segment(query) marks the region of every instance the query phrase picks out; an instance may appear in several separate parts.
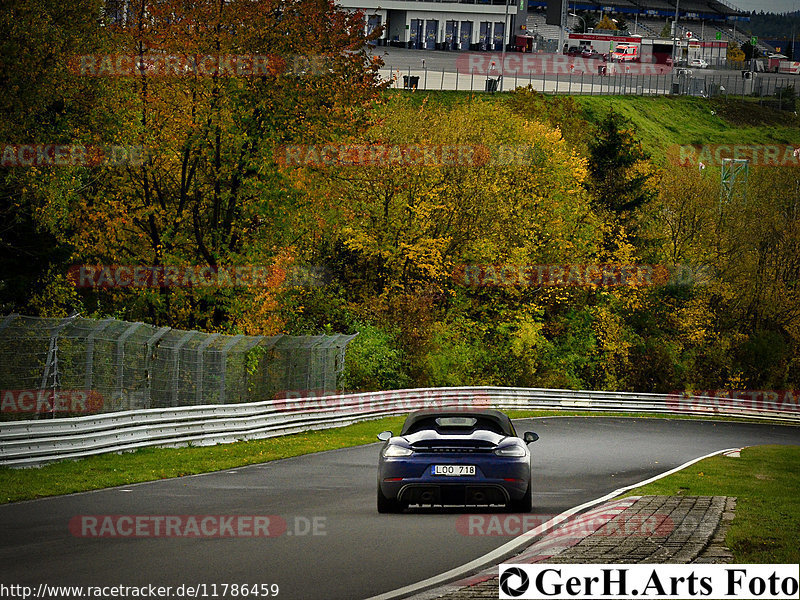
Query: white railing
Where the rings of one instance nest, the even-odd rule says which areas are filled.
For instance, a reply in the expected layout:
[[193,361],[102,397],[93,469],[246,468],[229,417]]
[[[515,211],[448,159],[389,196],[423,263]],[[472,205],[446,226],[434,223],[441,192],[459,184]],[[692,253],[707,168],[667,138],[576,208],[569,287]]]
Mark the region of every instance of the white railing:
[[385,416],[398,415],[425,408],[535,410],[618,412],[638,412],[704,416],[729,416],[800,424],[800,408],[795,397],[765,394],[749,399],[740,399],[632,393],[489,387],[464,387],[403,390],[232,404],[127,411],[100,415],[57,419],[8,422],[0,424],[0,465],[20,467],[111,452],[127,451],[149,446],[209,445],[284,435],[303,431],[340,426]]

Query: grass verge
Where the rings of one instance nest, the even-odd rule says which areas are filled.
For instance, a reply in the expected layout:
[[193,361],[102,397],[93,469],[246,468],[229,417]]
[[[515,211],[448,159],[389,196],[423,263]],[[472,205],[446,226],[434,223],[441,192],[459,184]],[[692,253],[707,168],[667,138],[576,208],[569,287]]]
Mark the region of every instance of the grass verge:
[[62,461],[37,468],[16,469],[0,467],[0,503],[12,502],[182,476],[210,472],[324,451],[376,442],[376,433],[386,429],[399,430],[404,417],[390,417],[342,427],[264,439],[211,446],[192,446],[177,448],[144,448],[132,452],[112,453],[75,460]]
[[584,111],[584,118],[591,122],[597,122],[605,116],[611,108],[631,121],[638,137],[654,157],[663,157],[671,146],[689,144],[697,145],[712,144],[750,145],[791,144],[798,142],[798,128],[800,121],[793,113],[775,110],[740,100],[707,99],[692,97],[669,98],[596,96],[580,96],[575,98]]
[[718,456],[703,460],[677,473],[632,491],[627,495],[724,495],[737,497],[736,515],[726,536],[726,543],[733,553],[735,562],[745,564],[795,564],[800,562],[800,548],[796,539],[800,526],[800,446],[759,446],[744,449],[739,458]]
[[[112,453],[50,464],[38,468],[16,469],[0,466],[0,504],[124,485],[222,470],[329,450],[366,444],[376,442],[376,433],[385,430],[399,431],[405,416],[399,416],[367,421],[347,426],[265,439],[210,446],[191,446],[179,448],[144,448],[132,452]],[[638,413],[602,413],[582,411],[505,411],[513,419],[555,416],[632,417],[646,418],[703,419],[691,416]],[[743,419],[713,418],[713,420],[745,421]]]
[[[583,111],[582,117],[588,124],[599,123],[612,108],[630,121],[638,137],[657,163],[665,163],[668,149],[680,145],[728,144],[733,145],[783,145],[800,143],[800,118],[793,113],[761,106],[752,99],[681,97],[599,96],[579,95],[574,98]],[[462,103],[485,103],[500,104],[508,101],[509,95],[462,91],[425,91],[410,93],[403,90],[389,90],[386,96],[403,95],[419,105],[448,107]]]

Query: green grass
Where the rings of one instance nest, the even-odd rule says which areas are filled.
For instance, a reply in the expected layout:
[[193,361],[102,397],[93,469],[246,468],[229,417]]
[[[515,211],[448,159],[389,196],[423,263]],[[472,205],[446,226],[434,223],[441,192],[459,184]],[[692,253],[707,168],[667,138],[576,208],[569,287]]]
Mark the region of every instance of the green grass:
[[376,433],[386,429],[399,430],[404,417],[392,417],[364,422],[345,427],[322,430],[258,440],[200,447],[196,446],[177,448],[146,448],[131,452],[105,454],[72,461],[63,461],[38,468],[18,469],[0,468],[0,503],[5,503],[155,480],[216,471],[328,450],[376,442]]
[[[582,96],[574,96],[583,111],[583,118],[589,123],[598,123],[612,108],[630,120],[642,144],[651,154],[656,162],[664,163],[666,150],[675,145],[696,144],[737,144],[741,145],[786,144],[800,145],[800,119],[792,113],[760,106],[752,99],[731,98],[726,100],[721,98],[707,99],[696,97]],[[447,91],[410,92],[391,90],[386,95],[405,94],[419,105],[425,102],[432,106],[451,106],[458,103],[473,102],[501,103],[507,100],[508,94],[487,94],[479,92]]]
[[632,491],[629,495],[724,495],[737,497],[736,514],[726,537],[726,543],[733,553],[735,562],[744,564],[767,563],[795,564],[800,562],[800,545],[797,540],[800,529],[800,446],[761,446],[743,449],[740,458],[718,456],[703,460],[677,473]]
[[759,106],[751,102],[736,100],[707,99],[691,97],[669,98],[594,96],[583,96],[575,98],[583,108],[585,119],[597,123],[611,108],[631,120],[637,136],[654,157],[674,145],[693,144],[789,144],[800,143],[800,121],[792,112],[783,112]]
[[[113,453],[55,463],[36,468],[20,469],[0,468],[0,504],[168,478],[222,470],[317,452],[377,442],[376,433],[385,430],[399,431],[405,416],[398,416],[362,422],[347,426],[265,439],[210,446],[193,446],[178,448],[145,448],[133,452]],[[640,413],[602,413],[582,411],[506,411],[513,419],[558,416],[646,417],[682,419],[697,419],[697,417]],[[744,419],[723,419],[740,422]]]

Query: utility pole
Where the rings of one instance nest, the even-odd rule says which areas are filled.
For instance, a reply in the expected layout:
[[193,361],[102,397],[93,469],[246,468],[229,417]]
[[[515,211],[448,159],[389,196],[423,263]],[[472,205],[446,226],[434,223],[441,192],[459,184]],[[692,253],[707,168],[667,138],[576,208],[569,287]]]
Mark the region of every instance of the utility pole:
[[560,29],[559,32],[559,43],[558,54],[563,54],[563,49],[565,37],[565,28],[567,20],[568,6],[568,1],[562,0],[561,5]]
[[672,56],[673,70],[676,66],[676,44],[678,33],[679,2],[679,0],[676,0],[676,5],[675,18],[673,24],[673,41]]
[[509,3],[517,0],[505,0],[505,8],[504,27],[501,56],[500,81],[499,91],[502,92],[505,78],[505,72],[506,46],[507,48],[506,36],[510,42],[509,11]]
[[583,17],[571,11],[570,16],[575,17],[581,19],[581,20],[583,24],[583,31],[584,33],[588,33],[585,20]]

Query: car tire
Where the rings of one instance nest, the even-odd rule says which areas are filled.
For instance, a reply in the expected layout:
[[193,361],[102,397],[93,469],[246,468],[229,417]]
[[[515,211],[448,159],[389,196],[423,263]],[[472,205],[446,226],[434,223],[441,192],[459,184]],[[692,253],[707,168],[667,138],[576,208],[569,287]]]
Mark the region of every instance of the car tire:
[[510,512],[519,513],[529,513],[532,509],[532,492],[530,480],[528,486],[523,496],[518,500],[511,500],[508,507]]
[[377,493],[377,509],[380,514],[393,513],[398,513],[403,511],[403,505],[399,501],[385,497],[378,486]]

